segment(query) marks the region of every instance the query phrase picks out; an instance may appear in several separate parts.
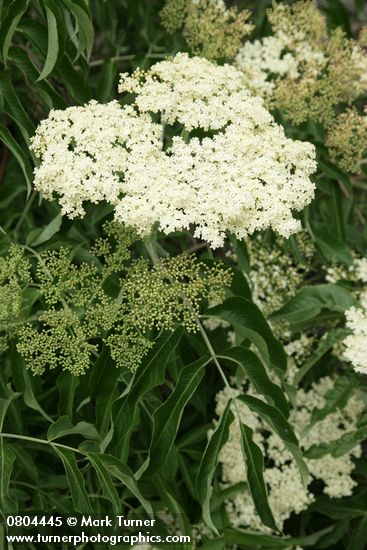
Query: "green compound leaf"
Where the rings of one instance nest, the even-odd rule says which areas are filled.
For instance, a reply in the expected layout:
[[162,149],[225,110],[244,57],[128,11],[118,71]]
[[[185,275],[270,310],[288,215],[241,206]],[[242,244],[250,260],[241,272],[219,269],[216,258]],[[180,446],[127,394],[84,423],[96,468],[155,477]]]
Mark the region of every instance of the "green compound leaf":
[[47,23],[48,39],[47,54],[44,66],[37,80],[38,81],[44,80],[52,71],[54,68],[58,57],[59,49],[59,42],[57,22],[57,17],[55,14],[55,8],[54,4],[52,0],[44,0],[45,12],[46,10]]
[[180,371],[178,379],[174,389],[169,398],[153,413],[153,430],[149,453],[150,462],[147,471],[147,475],[153,475],[163,468],[165,464],[179,428],[180,423],[184,408],[197,388],[203,377],[204,373],[204,368],[209,362],[211,358],[203,357],[193,363],[185,367]]
[[103,460],[103,455],[98,454],[96,453],[88,452],[87,455],[90,462],[95,470],[100,483],[103,495],[112,503],[114,514],[120,514],[122,509],[121,506],[122,503],[120,498],[111,478],[111,473],[106,466]]
[[149,514],[153,514],[153,510],[151,505],[143,496],[138,486],[137,481],[132,471],[125,463],[111,455],[105,454],[98,454],[99,459],[111,475],[117,478],[140,502],[144,509]]
[[279,386],[271,381],[262,363],[259,359],[253,352],[246,348],[238,346],[238,347],[229,348],[218,355],[218,358],[228,359],[236,363],[242,368],[244,373],[249,379],[259,394],[263,395],[270,405],[273,405],[279,409],[285,416],[289,416],[289,408],[288,403],[282,390]]
[[246,465],[248,486],[252,497],[255,508],[263,524],[269,527],[274,531],[278,531],[272,512],[269,505],[267,490],[263,475],[264,469],[264,459],[260,448],[253,440],[253,430],[240,421],[241,439],[241,445],[244,458]]
[[65,470],[68,483],[70,490],[74,508],[75,511],[84,514],[93,514],[93,510],[87,493],[85,489],[84,479],[78,468],[77,462],[74,453],[70,450],[61,448],[51,444],[56,454],[58,455],[62,462]]
[[99,440],[99,435],[96,429],[93,424],[89,423],[83,421],[79,422],[74,426],[68,416],[62,416],[57,419],[57,421],[50,426],[47,433],[47,440],[52,441],[68,435],[78,434],[83,436],[86,439]]
[[305,458],[316,459],[329,454],[335,458],[340,457],[349,452],[358,444],[367,437],[367,425],[365,425],[354,431],[346,433],[338,439],[331,442],[312,445],[304,454]]
[[9,496],[9,488],[10,480],[13,468],[14,461],[16,456],[12,450],[5,443],[3,437],[0,437],[0,512],[4,515],[9,513],[13,513],[17,511],[17,507],[15,503]]
[[28,6],[30,0],[13,0],[10,5],[5,20],[1,23],[0,32],[0,46],[2,55],[2,59],[5,66],[7,66],[7,62],[8,54],[12,38],[17,26]]
[[239,328],[245,335],[258,349],[263,359],[267,365],[272,366],[280,372],[284,372],[287,365],[287,358],[282,346],[278,340],[274,337],[270,328],[264,317],[258,307],[252,301],[239,297],[231,297],[222,304],[208,310],[208,315],[222,319]]
[[203,518],[207,525],[218,535],[218,532],[211,518],[210,502],[212,491],[212,482],[218,462],[219,452],[228,439],[229,433],[229,428],[234,418],[234,416],[230,408],[232,401],[230,400],[208,442],[201,460],[196,480],[196,491],[198,499],[202,506],[202,510]]
[[94,42],[94,30],[92,21],[88,12],[86,9],[86,4],[81,0],[61,0],[74,16],[77,23],[78,33],[78,57],[84,51],[85,51],[87,59],[90,57]]
[[304,486],[307,486],[308,478],[308,469],[302,457],[297,438],[294,433],[293,429],[281,412],[274,407],[253,396],[243,396],[241,395],[236,398],[251,408],[249,409],[259,415],[268,425],[281,439],[294,458],[297,463]]
[[270,319],[275,320],[281,320],[288,321],[291,325],[296,325],[301,321],[303,322],[314,318],[324,309],[329,311],[342,313],[347,309],[352,306],[358,305],[358,303],[353,297],[351,293],[344,288],[335,284],[322,284],[310,287],[306,287],[302,289],[282,308],[270,315]]

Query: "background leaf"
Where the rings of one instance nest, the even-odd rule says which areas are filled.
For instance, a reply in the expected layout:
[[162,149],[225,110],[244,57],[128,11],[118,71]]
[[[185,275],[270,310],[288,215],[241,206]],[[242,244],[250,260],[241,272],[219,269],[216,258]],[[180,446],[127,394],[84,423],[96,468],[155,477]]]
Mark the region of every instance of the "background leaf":
[[269,425],[274,432],[279,436],[295,460],[299,469],[302,481],[305,487],[307,486],[308,476],[308,469],[302,457],[297,438],[291,426],[281,412],[274,407],[253,396],[247,395],[241,395],[236,398],[246,405]]
[[263,475],[264,467],[264,461],[262,453],[259,447],[253,440],[253,430],[240,421],[241,439],[241,445],[246,465],[248,484],[255,508],[263,524],[269,527],[274,531],[278,531],[268,500],[268,494]]
[[280,371],[284,371],[286,367],[286,356],[280,343],[273,335],[264,317],[256,305],[248,300],[238,297],[231,297],[222,304],[213,308],[208,311],[209,315],[220,318],[236,326],[241,327],[241,331],[255,344],[266,364],[275,366]]
[[230,407],[232,402],[230,399],[222,415],[209,439],[201,460],[196,480],[196,489],[198,498],[202,506],[203,514],[203,518],[207,525],[218,535],[218,532],[211,518],[210,503],[212,492],[212,482],[218,462],[219,452],[228,439],[230,423],[235,419]]
[[184,408],[202,380],[204,373],[204,368],[210,360],[208,357],[204,357],[185,367],[180,371],[178,379],[174,389],[169,398],[153,413],[153,431],[149,454],[150,462],[146,475],[153,475],[163,468],[177,433]]
[[57,19],[55,13],[55,6],[53,0],[44,0],[44,4],[47,18],[48,38],[47,54],[44,66],[39,77],[38,76],[38,81],[45,79],[51,73],[55,66],[57,60],[59,49],[59,44],[57,24]]
[[78,468],[77,462],[74,454],[72,451],[59,447],[53,446],[54,450],[61,460],[64,466],[73,504],[74,510],[82,514],[93,514],[93,510],[87,493],[85,489],[84,480],[82,475]]

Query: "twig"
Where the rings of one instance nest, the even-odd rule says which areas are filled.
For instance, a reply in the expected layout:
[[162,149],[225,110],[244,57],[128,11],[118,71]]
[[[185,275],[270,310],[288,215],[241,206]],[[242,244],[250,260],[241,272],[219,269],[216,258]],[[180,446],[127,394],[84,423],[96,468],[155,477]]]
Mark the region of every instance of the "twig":
[[48,445],[52,447],[57,447],[61,448],[86,456],[86,453],[76,448],[46,440],[32,437],[28,436],[24,436],[20,434],[13,434],[0,432],[0,437],[2,437],[22,440],[36,443]]
[[[234,394],[233,389],[230,385],[222,368],[219,362],[216,354],[214,350],[203,326],[198,316],[194,310],[189,300],[188,301],[184,295],[181,296],[185,304],[190,310],[195,318],[195,321],[198,327],[205,344],[212,359],[220,375],[223,380],[225,385],[229,392],[230,397],[233,399],[234,407],[240,422],[240,413],[237,404],[236,397]],[[155,239],[151,237],[151,238],[146,239],[145,244],[146,249],[154,265],[158,264],[160,260],[155,248]]]

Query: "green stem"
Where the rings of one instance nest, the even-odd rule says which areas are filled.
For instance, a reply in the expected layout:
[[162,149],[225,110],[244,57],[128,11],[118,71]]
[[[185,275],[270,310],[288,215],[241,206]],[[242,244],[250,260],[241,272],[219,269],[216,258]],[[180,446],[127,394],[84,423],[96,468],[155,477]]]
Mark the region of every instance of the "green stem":
[[[240,417],[235,395],[231,387],[219,362],[215,352],[200,320],[189,301],[186,300],[185,296],[182,296],[182,298],[195,317],[195,321],[198,327],[205,344],[214,363],[223,380],[225,385],[228,390],[230,395],[233,400],[236,412],[240,422]],[[154,265],[156,265],[159,261],[159,257],[156,251],[155,246],[155,240],[151,238],[145,241],[146,249],[151,258]]]
[[76,448],[58,443],[53,442],[46,440],[18,434],[13,434],[0,432],[0,437],[2,437],[22,440],[37,443],[61,448],[86,456],[86,453]]
[[34,190],[31,195],[28,201],[27,202],[25,207],[15,227],[14,232],[17,233],[23,222],[33,202],[37,195],[37,191]]
[[200,331],[202,337],[204,341],[214,363],[223,380],[226,387],[233,402],[236,414],[239,422],[241,422],[240,412],[238,406],[235,394],[234,395],[233,389],[230,385],[222,368],[219,362],[216,354],[207,335],[203,326],[198,317],[196,315],[196,323]]
[[200,332],[202,337],[211,356],[213,361],[217,368],[228,390],[233,394],[232,388],[229,384],[224,372],[219,362],[215,352],[208,337],[202,324],[199,318],[196,316],[195,320]]

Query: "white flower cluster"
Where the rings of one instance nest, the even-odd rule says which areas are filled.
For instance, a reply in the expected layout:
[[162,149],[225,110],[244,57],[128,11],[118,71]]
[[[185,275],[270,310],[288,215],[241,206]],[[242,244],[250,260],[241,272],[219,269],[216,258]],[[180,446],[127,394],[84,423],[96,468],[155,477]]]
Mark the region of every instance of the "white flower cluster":
[[346,326],[353,332],[343,341],[338,342],[334,345],[333,352],[341,361],[346,360],[352,363],[355,371],[360,373],[367,374],[367,268],[367,257],[358,257],[353,250],[352,253],[355,257],[353,262],[349,267],[342,264],[335,264],[325,269],[326,273],[325,278],[327,282],[334,283],[341,281],[354,284],[351,292],[354,298],[360,302],[361,307],[351,307],[346,312]]
[[[302,484],[298,468],[289,452],[277,435],[270,433],[263,421],[244,404],[238,401],[237,406],[240,413],[241,421],[254,430],[254,440],[259,446],[265,456],[265,467],[264,476],[269,492],[269,503],[278,527],[282,528],[284,522],[293,513],[298,513],[307,508],[315,499],[309,488],[305,488]],[[301,449],[306,450],[314,444],[325,443],[338,439],[345,433],[356,429],[357,422],[365,408],[364,403],[353,394],[349,400],[345,408],[332,413],[314,425],[311,430],[305,430],[310,423],[312,411],[315,407],[322,408],[325,404],[325,395],[333,386],[333,379],[324,376],[307,391],[299,389],[297,393],[297,404],[291,411],[289,420],[300,442]],[[350,495],[356,483],[351,476],[354,466],[352,458],[360,456],[361,449],[358,445],[351,451],[338,458],[326,455],[318,459],[306,459],[311,479],[321,479],[324,483],[324,493],[334,498]],[[247,480],[241,449],[241,438],[238,418],[235,413],[235,418],[230,428],[229,439],[220,452],[220,461],[222,465],[222,480],[225,488]],[[264,530],[248,491],[243,491],[231,496],[226,505],[233,526]],[[222,414],[228,402],[229,392],[225,389],[217,394],[216,412],[218,416]],[[243,390],[233,389],[234,396],[243,392]],[[256,394],[250,387],[250,393]]]
[[359,283],[359,287],[356,296],[358,299],[358,291],[363,291],[364,284],[367,283],[367,257],[358,257],[352,249],[352,254],[354,257],[353,263],[349,266],[343,264],[335,263],[328,267],[325,267],[325,280],[330,283],[336,283],[343,280]]
[[304,41],[295,41],[294,36],[278,31],[275,35],[262,38],[253,42],[247,41],[239,51],[235,60],[235,65],[243,72],[246,79],[246,85],[255,93],[265,98],[270,99],[277,85],[277,78],[289,77],[292,81],[298,79],[305,64],[310,67],[311,72],[314,76],[321,70],[326,61],[325,54]]
[[32,149],[42,161],[35,174],[35,187],[49,197],[54,193],[59,195],[64,214],[74,215],[83,214],[83,202],[105,200],[115,205],[116,219],[135,228],[142,235],[148,234],[155,223],[167,234],[173,231],[194,228],[195,236],[210,242],[213,248],[223,245],[226,230],[241,238],[255,231],[270,227],[286,237],[300,228],[300,222],[292,217],[292,210],[300,210],[312,200],[315,186],[308,177],[316,170],[315,151],[313,144],[289,140],[264,107],[261,99],[252,96],[245,86],[243,74],[230,66],[218,66],[204,59],[177,53],[175,59],[159,62],[146,72],[138,71],[131,76],[121,75],[120,91],[135,93],[134,105],[121,108],[115,101],[104,106],[93,102],[83,107],[73,107],[63,111],[52,111],[47,119],[41,123],[32,142]]
[[346,311],[347,327],[352,330],[352,334],[347,337],[344,341],[345,349],[343,352],[343,357],[347,360],[351,362],[355,371],[360,373],[367,374],[367,292],[362,297],[362,308],[352,307]]
[[[256,94],[266,99],[269,103],[280,81],[284,79],[295,81],[304,79],[305,88],[309,87],[310,93],[313,88],[312,81],[327,70],[330,61],[334,62],[335,48],[331,46],[332,42],[327,30],[326,20],[312,0],[298,0],[289,7],[280,2],[274,2],[268,13],[273,35],[264,37],[253,42],[247,41],[240,49],[235,59],[235,64],[244,74],[247,86]],[[349,53],[350,66],[355,72],[350,92],[353,98],[365,93],[367,81],[366,64],[366,55],[363,49],[357,41],[345,41],[344,46]]]
[[[294,378],[300,368],[315,349],[315,348],[320,342],[320,338],[311,331],[313,330],[301,332],[296,339],[287,326],[287,329],[283,329],[283,333],[279,334],[279,338],[282,343],[287,356],[287,370],[285,380],[288,384],[294,384]],[[324,340],[328,333],[326,333],[321,337],[321,341]]]
[[367,283],[367,257],[365,258],[358,258],[354,261],[353,266],[355,274],[357,280],[363,283]]
[[257,94],[265,98],[271,96],[276,84],[275,80],[270,79],[270,74],[275,74],[283,77],[288,76],[293,79],[299,77],[299,61],[294,54],[289,52],[285,53],[289,40],[284,34],[274,36],[269,36],[253,42],[247,41],[239,51],[236,57],[235,62],[236,66],[243,72],[246,79],[246,85]]
[[[127,179],[142,155],[146,162],[149,158],[153,162],[155,151],[153,143],[159,139],[160,126],[153,124],[147,115],[138,115],[132,107],[121,107],[116,100],[105,105],[92,101],[82,107],[70,107],[64,110],[52,110],[47,118],[40,123],[31,142],[31,147],[37,157],[43,161],[35,170],[34,186],[47,198],[51,198],[54,194],[58,195],[63,214],[73,217],[84,214],[83,203],[89,201],[95,203],[105,200],[112,204],[116,205],[123,190],[123,181],[121,174]],[[149,174],[145,169],[145,178]]]

